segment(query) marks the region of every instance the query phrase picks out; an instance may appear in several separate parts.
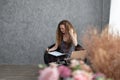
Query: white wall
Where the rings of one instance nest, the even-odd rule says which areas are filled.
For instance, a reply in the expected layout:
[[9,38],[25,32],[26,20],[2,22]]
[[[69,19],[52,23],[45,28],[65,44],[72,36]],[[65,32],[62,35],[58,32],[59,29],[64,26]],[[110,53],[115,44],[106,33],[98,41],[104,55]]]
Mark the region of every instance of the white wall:
[[110,27],[109,29],[110,33],[113,33],[115,35],[119,33],[120,35],[120,0],[111,0],[110,14],[110,19],[109,23]]

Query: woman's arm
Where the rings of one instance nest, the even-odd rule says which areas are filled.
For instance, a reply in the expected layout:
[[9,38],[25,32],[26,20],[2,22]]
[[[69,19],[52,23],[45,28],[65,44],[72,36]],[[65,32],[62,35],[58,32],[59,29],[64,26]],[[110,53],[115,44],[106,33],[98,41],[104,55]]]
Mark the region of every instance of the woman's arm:
[[48,48],[47,51],[50,52],[56,50],[58,48],[58,44],[56,42],[55,44],[52,48]]
[[78,42],[77,41],[77,34],[73,32],[73,29],[70,29],[69,33],[71,38],[74,45],[75,46],[77,46]]

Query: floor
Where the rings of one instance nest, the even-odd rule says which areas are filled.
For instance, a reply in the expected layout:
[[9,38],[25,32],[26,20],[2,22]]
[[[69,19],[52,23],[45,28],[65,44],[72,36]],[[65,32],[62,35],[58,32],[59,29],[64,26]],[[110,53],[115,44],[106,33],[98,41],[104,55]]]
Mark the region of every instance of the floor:
[[0,80],[37,80],[38,72],[39,68],[37,66],[29,65],[0,65]]

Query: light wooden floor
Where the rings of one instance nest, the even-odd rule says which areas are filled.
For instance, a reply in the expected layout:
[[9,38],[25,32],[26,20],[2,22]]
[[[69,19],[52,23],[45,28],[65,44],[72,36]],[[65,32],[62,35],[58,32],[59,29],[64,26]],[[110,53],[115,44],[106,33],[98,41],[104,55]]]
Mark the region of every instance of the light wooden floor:
[[0,65],[0,80],[37,80],[38,73],[39,69],[37,66],[29,65]]

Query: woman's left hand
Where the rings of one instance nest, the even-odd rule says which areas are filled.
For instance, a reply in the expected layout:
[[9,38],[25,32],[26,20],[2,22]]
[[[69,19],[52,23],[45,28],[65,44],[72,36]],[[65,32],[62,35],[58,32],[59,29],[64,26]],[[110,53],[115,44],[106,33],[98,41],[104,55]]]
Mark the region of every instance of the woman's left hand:
[[69,32],[69,33],[72,37],[73,33],[73,29],[70,29]]
[[73,29],[70,29],[69,32],[71,38],[74,45],[76,46],[77,44],[77,37],[76,33],[74,33]]

